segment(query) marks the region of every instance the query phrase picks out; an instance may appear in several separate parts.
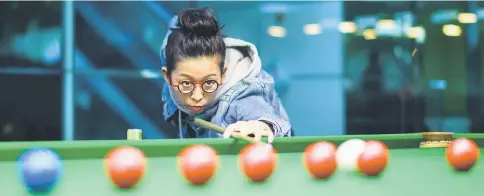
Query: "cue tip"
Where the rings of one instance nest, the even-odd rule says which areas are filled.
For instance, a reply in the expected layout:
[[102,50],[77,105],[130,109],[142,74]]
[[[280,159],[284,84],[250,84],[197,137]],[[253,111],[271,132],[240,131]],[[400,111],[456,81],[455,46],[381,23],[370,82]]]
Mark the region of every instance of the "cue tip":
[[195,117],[190,115],[188,115],[185,120],[191,123],[193,123],[195,121]]

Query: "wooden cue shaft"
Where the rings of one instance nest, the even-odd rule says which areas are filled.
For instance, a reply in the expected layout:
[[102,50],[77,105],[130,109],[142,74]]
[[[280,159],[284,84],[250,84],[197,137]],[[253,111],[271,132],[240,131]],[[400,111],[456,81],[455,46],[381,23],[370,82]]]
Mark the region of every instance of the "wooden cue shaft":
[[[224,134],[225,130],[223,127],[219,126],[209,122],[202,119],[196,118],[192,118],[194,119],[189,119],[190,122],[198,126],[211,130],[215,131],[221,134]],[[235,132],[234,131],[231,135],[233,138],[246,141],[253,143],[259,142],[260,141],[256,141],[252,138],[248,136]]]

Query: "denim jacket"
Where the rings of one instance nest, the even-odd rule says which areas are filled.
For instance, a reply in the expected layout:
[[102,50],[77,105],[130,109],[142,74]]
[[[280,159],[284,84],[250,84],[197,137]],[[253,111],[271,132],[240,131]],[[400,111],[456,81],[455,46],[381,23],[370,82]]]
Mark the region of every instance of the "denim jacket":
[[[272,77],[263,70],[258,77],[244,79],[235,85],[219,99],[218,106],[215,114],[208,120],[219,126],[225,127],[238,121],[259,120],[270,123],[277,138],[278,137],[289,136],[291,128],[288,117],[284,108],[274,89],[274,82]],[[183,117],[174,103],[169,93],[170,86],[165,83],[162,96],[163,104],[163,115],[165,119],[172,124],[180,128],[181,138],[186,137],[188,127],[183,121]],[[191,137],[208,138],[215,138],[223,136],[216,132],[205,130],[198,128],[194,128],[197,135]],[[180,116],[174,115],[179,113]]]

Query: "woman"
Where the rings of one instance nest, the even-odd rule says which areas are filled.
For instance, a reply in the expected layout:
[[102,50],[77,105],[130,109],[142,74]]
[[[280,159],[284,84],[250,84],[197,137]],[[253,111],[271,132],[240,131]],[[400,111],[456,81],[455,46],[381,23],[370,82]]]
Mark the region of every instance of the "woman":
[[[287,115],[275,91],[273,78],[261,69],[261,63],[255,45],[241,40],[230,38],[224,38],[220,33],[221,27],[211,10],[205,9],[184,9],[172,21],[171,29],[166,36],[161,49],[161,59],[165,62],[162,71],[166,82],[163,91],[163,114],[166,120],[179,128],[179,138],[220,137],[229,138],[232,132],[236,132],[253,137],[258,141],[263,137],[268,137],[268,141],[272,142],[275,137],[289,136],[291,128]],[[188,115],[207,120],[226,128],[223,135],[185,123],[184,119]]]

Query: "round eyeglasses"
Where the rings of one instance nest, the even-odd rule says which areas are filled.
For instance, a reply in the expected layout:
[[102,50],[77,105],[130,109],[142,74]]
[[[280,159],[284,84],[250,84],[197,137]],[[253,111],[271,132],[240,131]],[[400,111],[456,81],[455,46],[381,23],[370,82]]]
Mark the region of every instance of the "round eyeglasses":
[[[200,83],[195,83],[188,81],[183,81],[178,84],[172,86],[179,89],[178,90],[182,93],[185,94],[191,93],[195,88],[195,86],[200,84]],[[207,93],[212,93],[216,91],[221,84],[214,80],[208,80],[202,83],[201,82],[201,86],[202,90]]]

